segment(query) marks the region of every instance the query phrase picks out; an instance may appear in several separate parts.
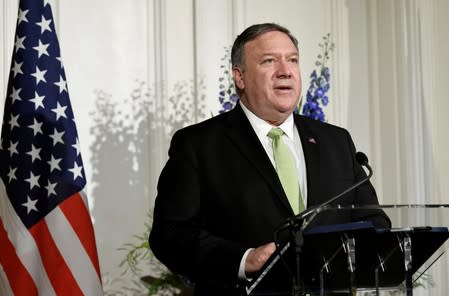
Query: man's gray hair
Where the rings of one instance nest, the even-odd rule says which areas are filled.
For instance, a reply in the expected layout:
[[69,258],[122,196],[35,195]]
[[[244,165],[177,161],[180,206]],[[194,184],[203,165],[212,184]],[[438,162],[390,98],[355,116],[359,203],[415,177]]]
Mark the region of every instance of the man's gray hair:
[[243,62],[244,58],[244,45],[248,42],[267,32],[278,31],[286,34],[290,38],[297,50],[298,50],[298,42],[296,38],[292,35],[288,29],[284,27],[274,23],[265,23],[253,25],[244,30],[241,34],[237,36],[232,47],[231,53],[231,57],[232,67],[242,67]]

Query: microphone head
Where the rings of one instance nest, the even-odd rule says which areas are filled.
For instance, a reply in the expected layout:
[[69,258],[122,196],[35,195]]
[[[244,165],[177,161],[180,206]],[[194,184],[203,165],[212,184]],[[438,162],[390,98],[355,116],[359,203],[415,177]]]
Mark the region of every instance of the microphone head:
[[362,165],[367,165],[368,163],[368,159],[366,155],[362,152],[360,152],[360,151],[356,153],[356,158],[359,164]]

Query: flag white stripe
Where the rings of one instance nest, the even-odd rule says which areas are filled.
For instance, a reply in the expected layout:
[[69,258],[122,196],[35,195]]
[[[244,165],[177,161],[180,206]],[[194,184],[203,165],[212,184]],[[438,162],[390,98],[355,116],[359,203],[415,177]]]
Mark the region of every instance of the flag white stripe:
[[84,192],[84,190],[81,190],[79,193],[80,197],[81,196],[87,210],[88,209],[89,209],[88,201],[87,196]]
[[56,294],[51,284],[44,268],[40,254],[34,239],[17,215],[10,202],[2,179],[0,179],[0,216],[3,221],[5,229],[11,242],[15,247],[17,255],[35,283],[38,290],[41,295],[51,296]]
[[[81,197],[84,204],[86,208],[86,210],[87,208],[90,214],[92,210],[90,207],[89,201],[86,193],[85,192],[85,188],[79,192],[79,194]],[[91,215],[92,228],[95,223],[95,218],[92,216]]]
[[93,264],[76,233],[60,208],[57,207],[45,217],[47,225],[53,239],[66,263],[84,295],[103,295],[100,280]]
[[0,295],[7,296],[14,296],[14,294],[9,284],[6,274],[1,265],[0,266]]

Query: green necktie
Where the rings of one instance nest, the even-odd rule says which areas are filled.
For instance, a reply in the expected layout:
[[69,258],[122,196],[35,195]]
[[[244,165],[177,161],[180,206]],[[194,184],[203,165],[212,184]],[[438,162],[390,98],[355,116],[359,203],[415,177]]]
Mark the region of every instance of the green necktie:
[[289,149],[282,139],[283,131],[279,128],[272,128],[268,134],[268,137],[272,139],[273,154],[277,173],[281,182],[283,188],[289,200],[291,206],[295,214],[302,212],[305,208],[301,195],[297,173],[292,155]]

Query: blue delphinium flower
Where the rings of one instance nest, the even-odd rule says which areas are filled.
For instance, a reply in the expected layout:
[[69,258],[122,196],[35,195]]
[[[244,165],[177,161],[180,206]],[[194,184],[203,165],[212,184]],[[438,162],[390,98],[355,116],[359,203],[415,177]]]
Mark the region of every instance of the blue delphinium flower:
[[329,98],[326,94],[330,88],[330,70],[325,64],[329,57],[329,53],[334,49],[334,45],[330,40],[330,33],[323,37],[324,43],[318,45],[323,48],[323,54],[318,54],[318,59],[315,64],[320,69],[313,70],[310,76],[310,84],[306,94],[306,100],[303,105],[302,110],[302,114],[307,117],[322,121],[326,121],[325,115],[321,106],[327,106],[329,102]]
[[219,77],[219,101],[221,108],[219,111],[220,114],[229,111],[233,109],[237,103],[239,97],[236,92],[234,84],[230,70],[231,64],[230,56],[230,52],[229,48],[225,48],[225,55],[221,60],[223,64],[219,67],[223,69],[223,76]]

